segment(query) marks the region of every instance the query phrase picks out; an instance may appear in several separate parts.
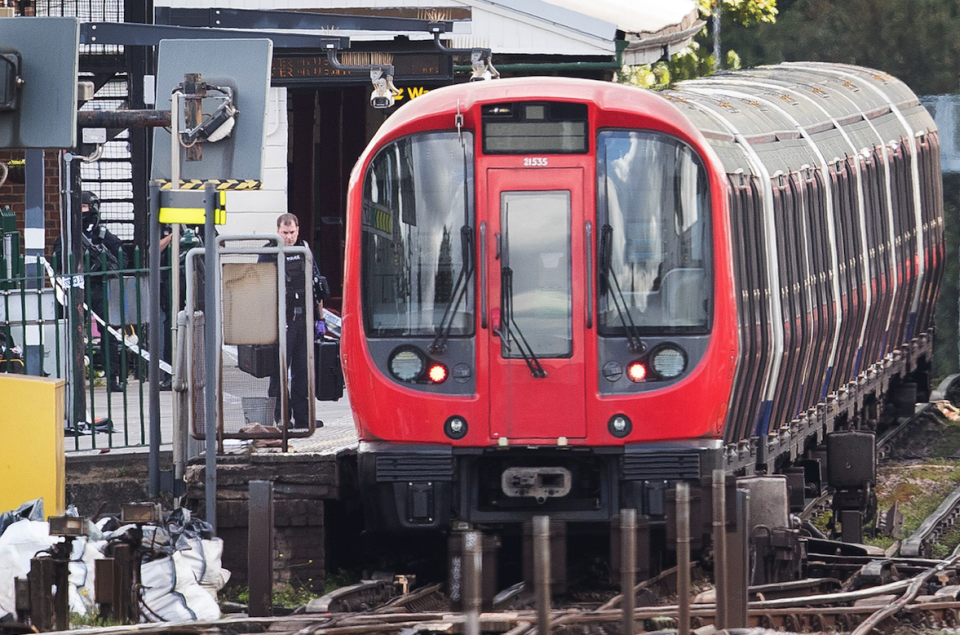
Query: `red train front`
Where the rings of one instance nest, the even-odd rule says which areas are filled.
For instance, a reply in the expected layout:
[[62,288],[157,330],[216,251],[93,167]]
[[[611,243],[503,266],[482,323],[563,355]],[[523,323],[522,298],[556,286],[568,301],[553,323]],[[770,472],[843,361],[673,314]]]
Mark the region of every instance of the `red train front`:
[[[600,523],[631,507],[655,525],[666,522],[668,490],[683,479],[704,493],[716,468],[738,477],[773,471],[788,474],[791,509],[803,509],[805,496],[838,487],[848,527],[870,510],[875,473],[871,434],[912,409],[929,387],[933,311],[943,267],[943,217],[937,127],[907,86],[885,74],[839,64],[788,64],[694,80],[662,95],[610,83],[554,78],[504,80],[439,89],[399,109],[381,129],[353,171],[349,199],[342,359],[360,439],[360,485],[369,527],[446,529],[453,522],[511,525],[543,513],[558,521]],[[777,489],[786,508],[787,483],[780,479]],[[710,532],[706,511],[698,532]]]
[[614,84],[552,78],[531,78],[462,85],[436,90],[404,106],[385,123],[354,169],[349,197],[342,361],[360,438],[360,476],[368,527],[442,530],[457,520],[473,523],[516,523],[541,513],[569,522],[607,522],[626,506],[662,519],[668,481],[699,478],[719,466],[738,346],[725,176],[701,133],[673,105],[657,95]]

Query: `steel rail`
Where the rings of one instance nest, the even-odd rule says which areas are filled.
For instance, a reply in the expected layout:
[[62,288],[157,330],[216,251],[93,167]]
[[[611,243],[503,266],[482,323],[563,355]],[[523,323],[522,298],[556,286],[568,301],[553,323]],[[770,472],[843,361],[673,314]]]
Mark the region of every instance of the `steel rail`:
[[[421,629],[429,624],[455,625],[464,621],[463,614],[436,612],[417,614],[345,614],[341,617],[297,615],[267,618],[228,618],[222,620],[199,622],[157,623],[84,629],[84,635],[156,634],[161,635],[209,635],[215,632],[243,632],[236,628],[241,625],[266,627],[276,635],[356,635],[378,633],[394,633],[407,629]],[[930,576],[950,565],[951,561],[944,561],[941,567],[933,567],[925,576],[918,576],[901,584],[907,591],[898,603],[879,611],[874,607],[841,606],[831,607],[793,606],[769,606],[780,601],[752,602],[749,612],[750,619],[760,622],[776,617],[812,620],[814,618],[871,615],[876,616],[875,625],[902,610],[907,613],[955,611],[960,608],[960,601],[910,604],[912,598]],[[501,632],[505,635],[527,635],[534,629],[536,610],[484,614],[481,623],[489,626],[484,630]],[[614,623],[622,620],[622,612],[618,610],[570,611],[572,610],[551,610],[551,621],[554,626]],[[634,609],[634,618],[640,620],[658,617],[678,617],[679,605],[661,605]],[[715,614],[715,606],[712,602],[691,605],[690,617],[710,624]],[[836,602],[849,601],[852,595],[865,595],[858,592],[832,594]],[[891,584],[867,590],[877,595],[890,590]],[[870,617],[856,632],[852,635],[861,635],[869,631]],[[305,624],[302,628],[282,629],[284,625],[294,626]],[[75,631],[61,631],[59,635],[75,635]],[[501,628],[489,628],[495,623]],[[795,598],[800,601],[810,598]]]
[[901,542],[900,553],[907,557],[922,557],[928,550],[930,540],[936,539],[946,526],[953,526],[956,522],[960,509],[960,486],[958,486],[941,504],[934,513],[927,517],[916,531],[910,536]]
[[913,578],[907,590],[902,597],[892,604],[883,608],[872,615],[853,631],[851,635],[867,635],[884,620],[894,615],[902,609],[917,596],[924,585],[932,576],[960,560],[960,547],[957,547],[949,559],[921,574]]
[[909,428],[920,421],[930,416],[936,416],[934,412],[935,408],[933,403],[928,402],[916,405],[920,406],[914,410],[915,412],[897,425],[886,430],[882,434],[878,436],[876,441],[878,455],[881,455],[881,451],[891,444],[905,432]]

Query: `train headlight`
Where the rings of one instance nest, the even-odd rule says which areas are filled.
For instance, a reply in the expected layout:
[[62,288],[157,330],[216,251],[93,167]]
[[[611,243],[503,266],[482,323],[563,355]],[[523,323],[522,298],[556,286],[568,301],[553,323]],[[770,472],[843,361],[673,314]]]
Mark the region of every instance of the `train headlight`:
[[608,421],[608,430],[614,437],[623,438],[629,435],[632,431],[632,422],[625,414],[616,414]]
[[467,422],[462,416],[455,415],[448,418],[444,424],[444,433],[450,438],[456,440],[462,439],[467,434],[468,428]]
[[661,377],[665,379],[672,379],[681,375],[685,369],[687,361],[686,356],[682,350],[672,345],[667,345],[659,348],[652,355],[652,362],[653,370]]
[[630,380],[638,383],[644,381],[647,375],[647,370],[643,363],[639,362],[632,362],[627,369],[627,374]]
[[402,348],[394,351],[389,361],[390,372],[398,379],[402,381],[414,381],[422,375],[426,364],[423,354],[415,349],[407,348]]

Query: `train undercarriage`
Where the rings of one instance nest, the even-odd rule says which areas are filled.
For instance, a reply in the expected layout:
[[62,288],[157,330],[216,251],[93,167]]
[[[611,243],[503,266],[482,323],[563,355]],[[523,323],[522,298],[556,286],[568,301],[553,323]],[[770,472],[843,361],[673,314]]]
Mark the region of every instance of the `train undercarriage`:
[[832,532],[845,542],[862,543],[865,527],[876,514],[876,434],[914,413],[916,403],[928,400],[933,334],[923,334],[870,368],[815,407],[770,434],[735,443],[701,440],[605,448],[452,449],[448,447],[364,444],[358,456],[367,527],[376,531],[449,533],[452,542],[463,531],[477,529],[498,537],[491,545],[514,543],[519,551],[508,559],[526,563],[533,516],[550,516],[556,561],[565,562],[571,536],[609,536],[611,575],[617,575],[620,510],[637,510],[637,571],[640,580],[674,564],[675,486],[680,481],[690,485],[691,549],[709,561],[714,523],[715,477],[723,474],[726,524],[732,529],[737,521],[737,489],[749,491],[750,502],[747,522],[751,550],[762,565],[756,568],[752,584],[783,582],[798,576],[800,533],[810,535],[797,516],[810,504],[832,494]]

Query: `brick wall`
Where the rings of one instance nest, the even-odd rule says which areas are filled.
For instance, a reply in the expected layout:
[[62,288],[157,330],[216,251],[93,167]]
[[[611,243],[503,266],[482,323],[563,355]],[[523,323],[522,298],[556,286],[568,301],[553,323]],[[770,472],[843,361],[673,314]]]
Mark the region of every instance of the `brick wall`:
[[[325,501],[338,498],[340,477],[336,459],[332,455],[286,454],[219,455],[217,466],[217,535],[224,540],[223,566],[231,571],[230,586],[246,586],[248,582],[247,560],[249,511],[248,502],[249,481],[254,480],[271,481],[274,485],[274,583],[288,583],[322,592],[326,573],[326,529]],[[201,518],[205,507],[205,468],[197,458],[188,468],[185,476],[187,505]]]
[[[325,546],[324,501],[316,499],[294,499],[283,498],[275,491],[274,498],[274,584],[288,583],[298,587],[306,587],[316,592],[322,592],[325,581]],[[224,500],[218,497],[217,512],[217,535],[225,541],[221,565],[231,571],[230,586],[247,586],[249,582],[247,562],[248,558],[248,509],[247,500]]]
[[[45,182],[44,186],[45,248],[47,254],[51,253],[53,243],[60,234],[60,193],[59,150],[45,150],[44,155]],[[23,234],[25,213],[25,188],[22,169],[15,169],[0,189],[0,207],[9,205],[16,217],[18,230]],[[0,161],[9,164],[13,161],[22,161],[25,154],[23,150],[0,150]]]

